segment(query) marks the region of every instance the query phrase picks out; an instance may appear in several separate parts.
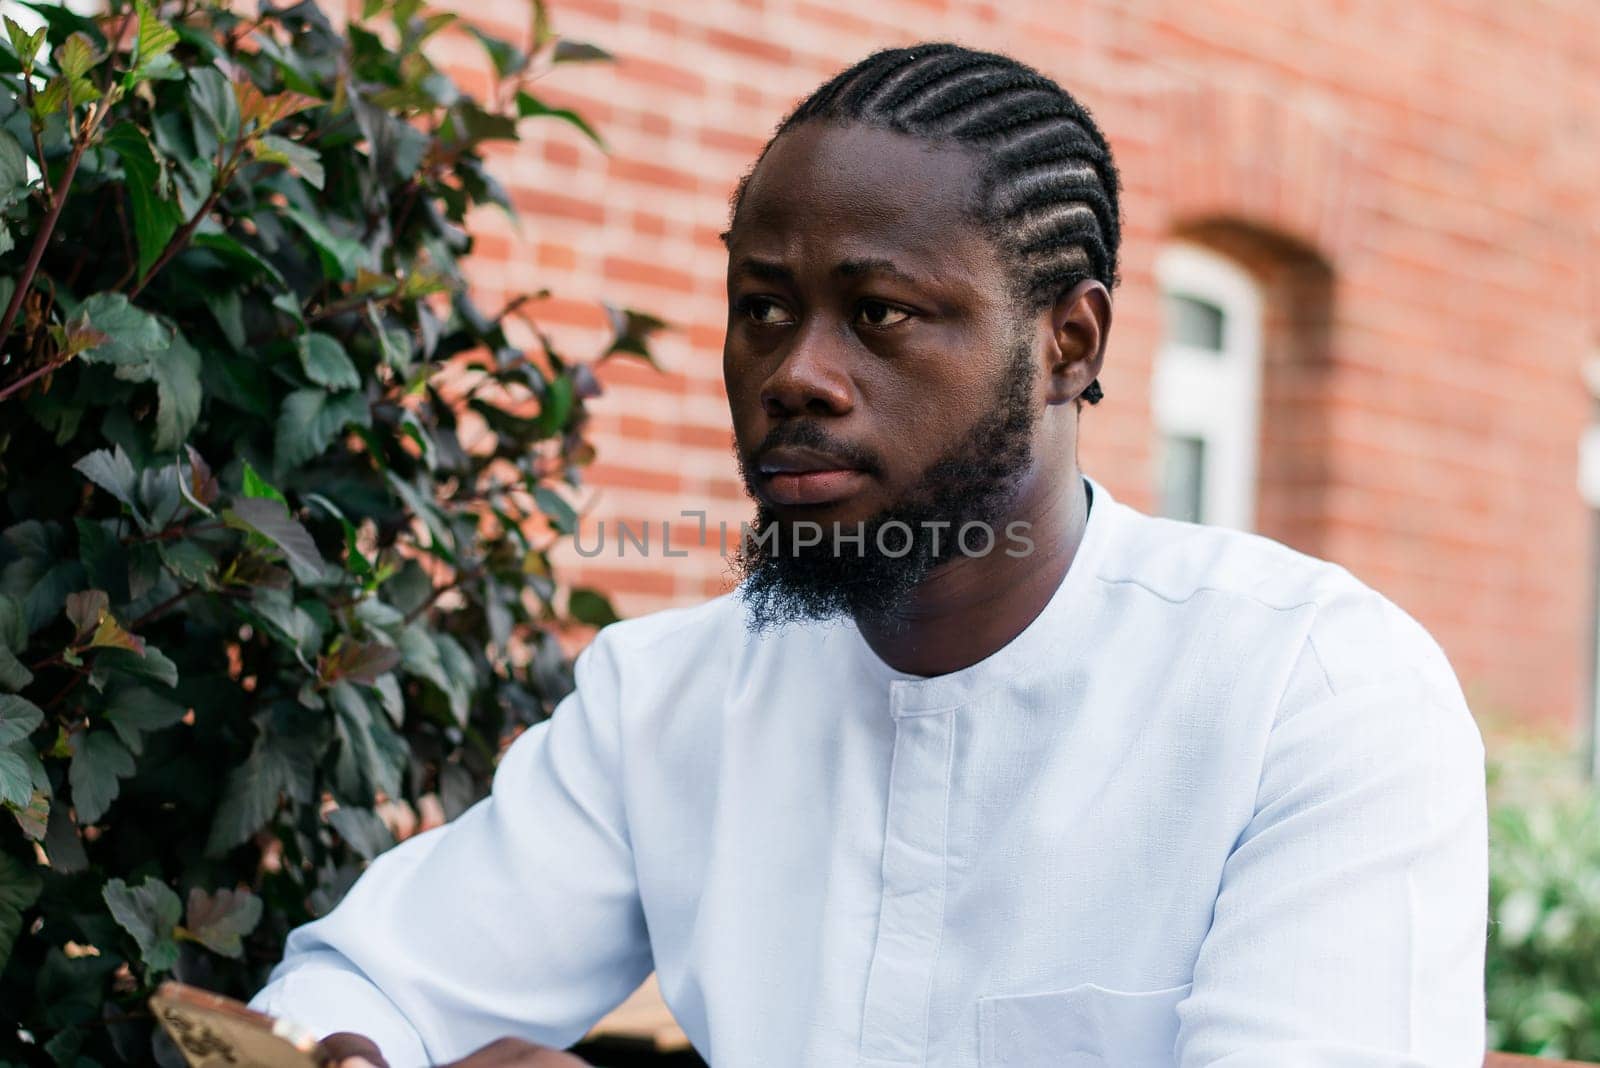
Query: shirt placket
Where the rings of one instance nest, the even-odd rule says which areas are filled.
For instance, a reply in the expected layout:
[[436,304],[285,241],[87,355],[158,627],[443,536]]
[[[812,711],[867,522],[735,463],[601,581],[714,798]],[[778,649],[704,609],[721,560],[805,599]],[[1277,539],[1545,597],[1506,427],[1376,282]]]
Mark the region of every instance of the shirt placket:
[[946,832],[955,710],[949,709],[920,710],[913,706],[914,683],[891,682],[891,710],[895,723],[885,828],[878,930],[868,976],[860,1050],[864,1061],[897,1064],[923,1064],[926,1058],[930,988],[942,933],[945,888]]

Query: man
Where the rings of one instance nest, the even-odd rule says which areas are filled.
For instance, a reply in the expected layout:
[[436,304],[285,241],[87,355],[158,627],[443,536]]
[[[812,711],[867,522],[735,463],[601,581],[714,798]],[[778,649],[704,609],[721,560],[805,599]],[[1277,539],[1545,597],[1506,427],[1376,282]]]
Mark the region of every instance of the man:
[[942,44],[878,52],[821,88],[783,124],[738,192],[728,233],[730,314],[723,364],[741,465],[759,511],[734,594],[606,628],[578,660],[576,693],[508,749],[488,800],[379,858],[332,914],[291,934],[286,959],[254,1004],[336,1036],[333,1049],[396,1065],[569,1065],[567,1047],[653,970],[684,1031],[713,1065],[1300,1066],[1477,1066],[1483,1055],[1486,835],[1482,745],[1447,659],[1414,620],[1344,571],[1255,536],[1141,516],[1077,469],[1081,404],[1098,400],[1118,253],[1118,179],[1104,138],[1084,110],[1053,82],[1008,58]]

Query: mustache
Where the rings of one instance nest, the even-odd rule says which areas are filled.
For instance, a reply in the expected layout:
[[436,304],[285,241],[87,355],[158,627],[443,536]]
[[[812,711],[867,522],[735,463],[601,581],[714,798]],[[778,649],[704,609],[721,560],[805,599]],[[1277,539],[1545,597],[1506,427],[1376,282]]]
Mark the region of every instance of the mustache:
[[814,422],[785,423],[776,424],[755,448],[741,456],[742,466],[751,471],[755,470],[761,457],[771,450],[784,446],[810,448],[840,461],[845,466],[859,469],[874,476],[882,472],[882,463],[875,454],[861,447],[837,440],[826,433]]

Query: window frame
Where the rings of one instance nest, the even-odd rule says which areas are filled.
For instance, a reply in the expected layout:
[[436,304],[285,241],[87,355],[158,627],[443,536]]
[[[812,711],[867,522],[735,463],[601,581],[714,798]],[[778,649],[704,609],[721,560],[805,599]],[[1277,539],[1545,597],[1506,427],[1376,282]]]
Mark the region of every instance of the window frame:
[[[1151,393],[1152,421],[1156,439],[1153,463],[1156,501],[1161,499],[1162,445],[1167,436],[1199,438],[1205,443],[1201,496],[1201,523],[1251,530],[1256,518],[1259,453],[1263,299],[1258,283],[1236,262],[1194,243],[1174,242],[1158,255],[1154,270],[1161,305],[1162,339],[1153,364]],[[1223,312],[1221,350],[1202,349],[1179,343],[1167,335],[1166,302],[1170,296],[1191,297],[1215,306]]]

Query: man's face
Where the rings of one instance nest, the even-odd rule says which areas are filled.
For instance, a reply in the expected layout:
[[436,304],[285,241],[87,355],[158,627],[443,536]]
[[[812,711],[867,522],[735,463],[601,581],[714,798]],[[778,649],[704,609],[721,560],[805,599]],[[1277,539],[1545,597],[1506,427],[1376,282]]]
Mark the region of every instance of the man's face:
[[[953,535],[946,530],[938,553],[925,542],[895,558],[878,553],[872,526],[896,518],[914,526],[926,520],[983,521],[999,529],[1030,459],[1035,420],[1032,321],[1022,330],[996,248],[968,214],[979,176],[972,155],[873,127],[812,123],[791,130],[773,145],[748,183],[729,241],[729,319],[723,369],[742,472],[758,507],[757,530],[778,527],[777,553],[747,550],[740,563],[765,604],[765,622],[851,613],[892,614],[933,566],[949,556]],[[789,536],[799,524],[814,524],[827,534],[815,548],[797,553]],[[867,528],[865,551],[849,542],[840,556],[832,532]]]

